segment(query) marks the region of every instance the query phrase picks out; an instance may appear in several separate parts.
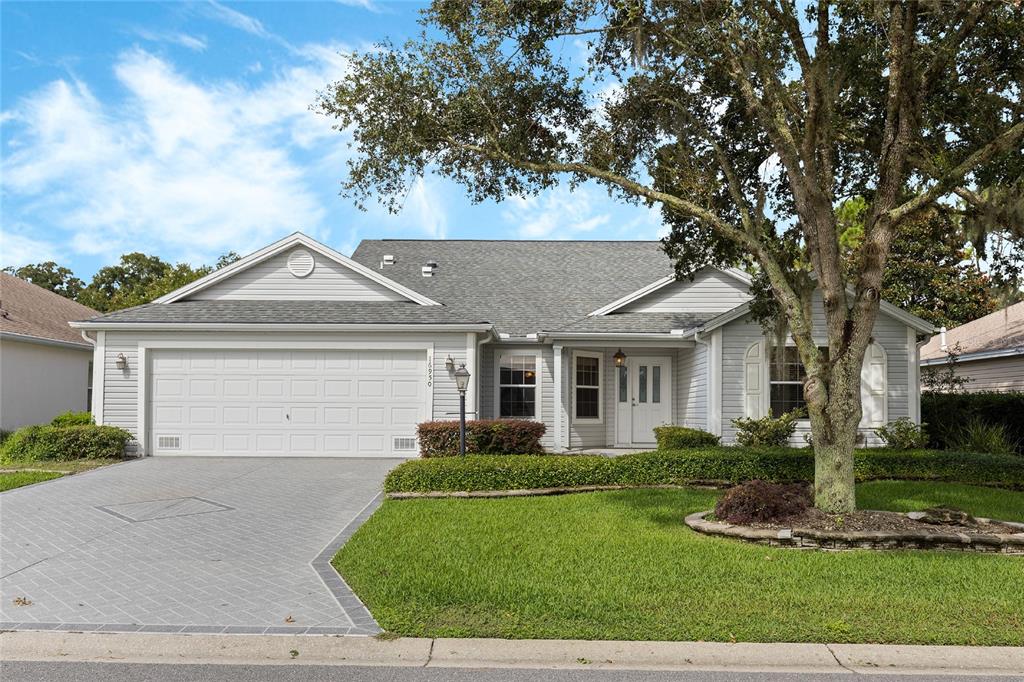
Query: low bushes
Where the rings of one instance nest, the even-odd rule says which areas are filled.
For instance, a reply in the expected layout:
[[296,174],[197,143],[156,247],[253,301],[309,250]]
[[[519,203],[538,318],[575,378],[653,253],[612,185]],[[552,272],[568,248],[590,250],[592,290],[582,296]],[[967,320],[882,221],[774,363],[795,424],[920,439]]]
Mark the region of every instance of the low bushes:
[[771,483],[759,480],[754,480],[730,488],[716,503],[714,514],[720,520],[736,524],[748,524],[756,522],[769,522],[784,521],[802,515],[813,503],[810,486],[805,483],[793,483],[787,484]]
[[1001,393],[991,392],[963,393],[948,393],[926,392],[921,395],[921,420],[929,425],[929,447],[943,449],[957,449],[964,436],[964,427],[975,419],[986,425],[1002,425],[1005,430],[1006,440],[1013,445],[1018,453],[1024,454],[1024,399],[1024,392]]
[[[773,448],[709,447],[685,450],[648,452],[612,458],[593,456],[539,456],[507,457],[477,456],[431,460],[411,460],[400,465],[389,474],[384,485],[386,492],[466,491],[589,486],[682,485],[696,483],[736,483],[757,479],[774,482],[811,481],[814,473],[814,455],[809,449]],[[886,449],[864,449],[856,452],[855,470],[858,481],[890,479],[944,481],[1009,488],[1024,488],[1024,463],[1015,455],[965,455],[961,453],[924,450],[898,451]]]
[[908,450],[924,448],[927,444],[928,438],[925,424],[919,425],[905,417],[896,420],[876,429],[875,432],[889,448],[896,450]]
[[82,425],[89,425],[94,423],[91,413],[87,411],[83,411],[79,412],[69,411],[56,416],[51,422],[51,425],[60,427]]
[[747,418],[738,418],[730,420],[737,429],[736,436],[737,442],[741,445],[749,447],[781,447],[787,445],[795,430],[797,420],[805,417],[805,413],[801,408],[785,413],[777,418],[768,416],[757,419]]
[[720,437],[703,430],[679,426],[660,426],[654,428],[658,450],[668,450],[707,446],[714,446],[720,444]]
[[[466,422],[466,453],[503,455],[544,452],[539,440],[545,432],[545,424],[534,421],[506,419],[502,420],[471,420]],[[433,421],[419,424],[417,430],[421,453],[425,458],[455,456],[459,454],[459,421]]]
[[16,431],[0,447],[0,463],[51,460],[64,461],[81,459],[123,458],[125,447],[132,437],[128,432],[116,427],[89,425],[59,426],[46,425],[25,427]]

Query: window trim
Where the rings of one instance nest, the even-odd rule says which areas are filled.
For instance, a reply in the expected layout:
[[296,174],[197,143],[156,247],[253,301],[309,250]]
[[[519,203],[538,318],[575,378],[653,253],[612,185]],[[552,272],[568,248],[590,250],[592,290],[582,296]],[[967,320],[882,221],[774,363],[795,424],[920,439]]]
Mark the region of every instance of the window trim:
[[[604,420],[604,391],[605,385],[604,352],[574,350],[572,354],[571,377],[571,413],[574,422],[590,424],[602,424]],[[598,417],[579,417],[577,411],[577,359],[581,357],[593,358],[598,360],[598,383],[597,387],[598,393]],[[584,385],[583,388],[596,388]]]
[[[803,381],[772,380],[771,376],[773,361],[771,355],[773,348],[768,337],[765,337],[765,376],[767,383],[767,388],[765,400],[766,406],[766,416],[775,418],[773,415],[771,393],[772,386],[776,384],[783,385],[803,385]],[[807,426],[809,429],[810,421],[809,415],[795,421],[798,427]],[[823,348],[828,349],[828,343],[815,338],[814,340],[815,344],[819,349]],[[787,338],[784,348],[796,348],[796,344],[791,338]],[[802,359],[800,359],[800,364],[802,368]]]
[[[495,353],[494,372],[494,403],[493,412],[496,419],[527,419],[535,421],[542,421],[542,411],[543,359],[542,354],[533,349],[500,349]],[[502,361],[506,358],[515,356],[526,356],[535,358],[535,370],[537,377],[535,388],[535,414],[531,417],[502,417],[500,412],[501,408],[501,367]]]

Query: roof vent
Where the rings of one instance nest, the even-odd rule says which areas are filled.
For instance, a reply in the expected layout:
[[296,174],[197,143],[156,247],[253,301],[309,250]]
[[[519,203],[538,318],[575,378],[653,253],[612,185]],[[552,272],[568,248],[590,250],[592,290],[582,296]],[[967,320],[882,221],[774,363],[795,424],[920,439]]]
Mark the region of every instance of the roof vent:
[[290,254],[287,260],[287,266],[289,271],[293,276],[301,278],[305,277],[312,273],[314,268],[315,262],[311,253],[303,249],[297,249]]
[[392,254],[387,254],[382,257],[381,263],[381,267],[385,266],[394,265],[396,262],[396,257]]
[[424,277],[432,277],[434,272],[438,267],[438,263],[432,260],[426,262],[426,264],[422,267],[421,272]]

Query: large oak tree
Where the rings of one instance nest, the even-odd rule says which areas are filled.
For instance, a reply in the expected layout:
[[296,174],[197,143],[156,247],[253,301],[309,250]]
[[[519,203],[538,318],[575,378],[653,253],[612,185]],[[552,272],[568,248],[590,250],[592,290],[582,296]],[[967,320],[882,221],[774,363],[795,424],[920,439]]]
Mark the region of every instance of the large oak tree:
[[[354,135],[354,155],[342,188],[360,204],[372,196],[397,210],[415,176],[434,171],[462,183],[477,201],[538,192],[561,182],[598,181],[623,200],[658,205],[672,230],[665,247],[682,277],[702,266],[750,261],[794,340],[807,371],[805,389],[816,457],[816,506],[835,513],[855,509],[853,452],[861,410],[859,390],[862,361],[879,309],[880,293],[893,239],[914,214],[940,201],[964,201],[989,217],[1015,214],[991,204],[1020,205],[1024,107],[1021,100],[1024,24],[1020,2],[825,2],[795,5],[791,0],[436,0],[424,14],[424,35],[400,47],[388,44],[350,58],[350,73],[324,91],[318,107]],[[864,234],[851,272],[844,269],[835,213],[842,199],[865,196]],[[829,352],[820,351],[813,336],[811,294],[817,286],[823,296]],[[574,41],[586,41],[589,55],[581,60]]]

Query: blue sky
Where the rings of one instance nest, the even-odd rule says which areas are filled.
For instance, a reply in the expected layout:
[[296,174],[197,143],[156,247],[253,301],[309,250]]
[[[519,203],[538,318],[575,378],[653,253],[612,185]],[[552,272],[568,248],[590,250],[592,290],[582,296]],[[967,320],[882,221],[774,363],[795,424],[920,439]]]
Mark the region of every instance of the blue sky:
[[410,192],[399,216],[374,207],[363,213],[337,194],[348,154],[346,133],[332,130],[331,122],[308,110],[317,90],[346,74],[343,53],[362,50],[387,37],[398,44],[418,32],[419,3],[345,0],[340,2],[150,3],[0,2],[0,148],[2,152],[2,193],[0,201],[0,266],[55,260],[87,280],[99,267],[116,261],[122,253],[138,250],[175,262],[208,263],[230,250],[246,253],[298,229],[348,254],[362,238],[515,238],[654,239],[663,232],[656,211],[615,203],[598,186],[585,186],[570,194],[567,188],[496,204],[471,205],[461,188],[438,177],[427,177]]

